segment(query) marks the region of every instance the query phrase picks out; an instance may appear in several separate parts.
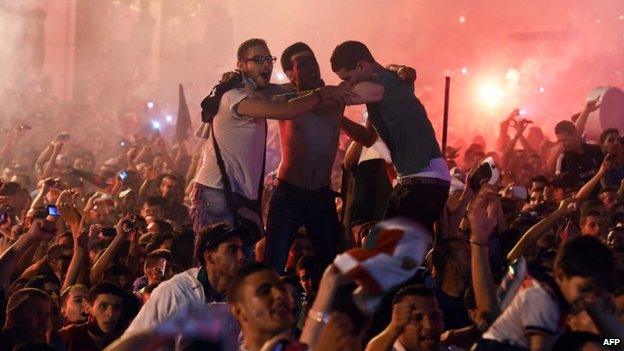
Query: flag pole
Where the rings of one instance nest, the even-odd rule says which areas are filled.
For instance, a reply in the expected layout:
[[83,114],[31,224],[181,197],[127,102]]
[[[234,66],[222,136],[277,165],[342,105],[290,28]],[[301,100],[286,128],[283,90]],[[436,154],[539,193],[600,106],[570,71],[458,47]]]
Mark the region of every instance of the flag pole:
[[442,151],[443,157],[447,158],[446,157],[447,144],[448,130],[449,105],[450,81],[450,76],[445,76],[445,90],[444,105],[443,124],[442,147]]

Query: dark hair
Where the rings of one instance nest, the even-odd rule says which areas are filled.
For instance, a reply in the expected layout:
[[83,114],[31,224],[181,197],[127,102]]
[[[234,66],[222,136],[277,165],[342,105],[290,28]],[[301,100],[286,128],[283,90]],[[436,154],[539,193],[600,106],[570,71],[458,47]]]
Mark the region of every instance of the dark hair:
[[163,249],[157,249],[152,251],[147,254],[146,258],[151,259],[158,259],[163,258],[169,261],[173,261],[173,258],[169,250]]
[[571,121],[566,120],[559,122],[555,127],[555,134],[558,134],[563,133],[573,135],[577,133],[577,131],[575,125]]
[[17,195],[21,192],[23,192],[23,190],[20,184],[16,182],[6,182],[8,183],[4,183],[4,185],[0,190],[0,196],[13,196]]
[[370,51],[366,46],[366,45],[358,41],[345,41],[337,46],[334,50],[330,59],[332,71],[336,72],[342,69],[353,70],[359,61],[368,61],[374,64],[375,60]]
[[172,233],[173,232],[173,228],[171,224],[166,221],[162,220],[156,220],[152,222],[157,225],[160,233],[164,233],[168,232]]
[[438,241],[435,246],[432,253],[432,262],[435,269],[441,280],[444,278],[447,263],[452,259],[456,258],[456,252],[460,250],[455,246],[462,243],[466,244],[464,240],[457,238],[446,238]]
[[43,291],[39,289],[33,288],[23,288],[16,291],[10,295],[6,304],[6,316],[5,327],[15,320],[15,315],[19,313],[24,306],[29,300],[37,298],[45,300],[49,302],[51,301],[50,297]]
[[62,233],[57,236],[56,241],[58,244],[59,239],[64,238],[73,239],[73,236],[71,230],[68,230]]
[[45,284],[48,283],[54,284],[58,286],[60,291],[61,284],[58,278],[54,275],[45,274],[39,274],[41,275],[36,275],[29,279],[25,286],[27,288],[35,288],[41,290],[45,290],[44,287]]
[[581,214],[579,222],[582,226],[584,224],[588,217],[593,216],[597,217],[601,217],[603,216],[601,212],[594,210],[589,210],[587,211],[586,211]]
[[306,44],[302,42],[297,42],[287,47],[283,52],[281,56],[280,61],[282,68],[284,72],[293,70],[292,57],[293,56],[298,53],[307,51],[312,52],[312,49]]
[[561,269],[566,276],[571,277],[578,276],[591,279],[596,284],[611,291],[613,289],[614,277],[614,260],[613,253],[596,237],[584,235],[567,240],[559,249],[555,261],[555,267]]
[[542,182],[547,184],[548,185],[549,183],[548,178],[545,176],[541,174],[537,174],[539,175],[532,176],[530,179],[530,181],[531,183],[536,182]]
[[265,40],[256,38],[252,38],[247,40],[240,44],[240,45],[237,51],[237,58],[239,61],[245,59],[249,49],[255,46],[259,46],[260,45],[268,48],[268,46]]
[[280,277],[281,281],[285,284],[294,286],[297,291],[301,291],[301,287],[299,281],[296,276],[292,275],[285,275]]
[[604,143],[607,138],[609,134],[617,134],[617,135],[619,139],[619,130],[615,128],[608,128],[601,132],[599,139],[600,141],[601,146]]
[[93,304],[96,299],[99,295],[106,294],[113,295],[119,297],[123,301],[125,297],[124,292],[115,283],[107,281],[103,281],[98,283],[97,283],[89,290],[88,295],[88,300],[90,304]]
[[401,302],[405,297],[410,296],[433,297],[435,296],[432,290],[424,285],[420,284],[416,284],[414,285],[408,286],[401,289],[396,293],[391,304],[394,305]]
[[240,295],[242,288],[244,282],[247,277],[259,272],[267,270],[273,272],[273,269],[269,266],[263,263],[257,262],[253,262],[243,267],[237,271],[229,285],[227,289],[227,301],[230,303],[240,302]]
[[164,197],[160,196],[148,196],[145,201],[144,204],[148,205],[149,206],[157,206],[161,207],[164,211],[167,207],[167,201]]
[[596,334],[588,332],[568,332],[561,335],[554,344],[551,350],[554,351],[581,351],[587,343],[592,342],[602,345],[603,338]]
[[319,261],[318,257],[315,255],[302,255],[304,256],[300,257],[296,264],[296,271],[298,271],[304,269],[310,271],[317,272],[320,270]]
[[147,245],[146,249],[148,253],[159,249],[159,248],[164,242],[168,240],[172,240],[174,236],[171,232],[162,232],[162,233],[152,236],[148,244]]
[[206,251],[215,251],[222,242],[231,237],[236,236],[240,237],[240,233],[225,222],[223,222],[209,225],[201,229],[198,234],[198,240],[196,240],[195,255],[197,262],[203,265],[203,256]]

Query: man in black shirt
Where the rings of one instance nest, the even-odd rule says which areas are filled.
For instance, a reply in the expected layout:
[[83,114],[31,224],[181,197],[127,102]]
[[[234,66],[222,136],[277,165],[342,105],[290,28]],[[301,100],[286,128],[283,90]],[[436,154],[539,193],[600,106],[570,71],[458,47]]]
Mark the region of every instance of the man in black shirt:
[[604,158],[604,154],[599,146],[587,144],[583,141],[572,122],[568,121],[561,121],[556,125],[555,130],[557,141],[562,144],[564,150],[557,160],[556,171],[556,175],[565,172],[570,172],[575,174],[585,183],[596,174]]

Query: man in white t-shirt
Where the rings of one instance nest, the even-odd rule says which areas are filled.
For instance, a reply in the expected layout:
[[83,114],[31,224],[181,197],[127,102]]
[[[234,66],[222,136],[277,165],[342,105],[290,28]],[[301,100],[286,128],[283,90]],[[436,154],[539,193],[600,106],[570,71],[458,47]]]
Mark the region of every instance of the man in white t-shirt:
[[[218,110],[213,122],[214,134],[219,147],[233,192],[253,201],[259,198],[258,193],[262,169],[266,138],[266,119],[290,119],[300,115],[332,99],[341,100],[346,88],[331,86],[324,86],[308,94],[286,102],[271,101],[267,98],[280,92],[280,87],[269,83],[276,57],[272,56],[265,41],[261,39],[251,39],[242,43],[238,50],[237,68],[244,75],[245,86],[227,92],[222,96]],[[196,232],[208,224],[225,221],[233,225],[233,219],[226,202],[222,177],[217,163],[211,135],[203,151],[202,161],[195,178],[195,182],[191,195],[191,214]]]

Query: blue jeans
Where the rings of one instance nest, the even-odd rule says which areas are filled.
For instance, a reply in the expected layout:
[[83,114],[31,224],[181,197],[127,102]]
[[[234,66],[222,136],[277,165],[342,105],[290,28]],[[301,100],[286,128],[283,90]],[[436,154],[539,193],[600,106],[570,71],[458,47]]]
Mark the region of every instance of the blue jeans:
[[[230,210],[227,205],[225,195],[223,189],[217,189],[205,186],[195,183],[191,192],[191,201],[190,216],[193,223],[193,229],[197,237],[199,231],[209,225],[218,223],[225,222],[232,226],[234,225],[234,220]],[[254,259],[254,245],[244,246],[243,251],[249,262]]]
[[332,191],[329,186],[311,190],[298,187],[278,179],[278,184],[270,200],[267,224],[266,244],[264,261],[279,273],[284,271],[290,248],[300,227],[304,226],[318,258],[322,268],[329,264],[336,257],[340,227],[335,202],[336,193]]
[[211,224],[223,222],[233,225],[233,217],[228,207],[223,190],[208,187],[195,183],[191,192],[191,202],[190,215],[195,233],[199,233],[201,229]]

